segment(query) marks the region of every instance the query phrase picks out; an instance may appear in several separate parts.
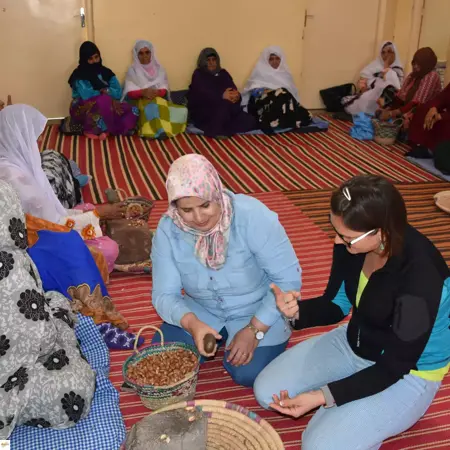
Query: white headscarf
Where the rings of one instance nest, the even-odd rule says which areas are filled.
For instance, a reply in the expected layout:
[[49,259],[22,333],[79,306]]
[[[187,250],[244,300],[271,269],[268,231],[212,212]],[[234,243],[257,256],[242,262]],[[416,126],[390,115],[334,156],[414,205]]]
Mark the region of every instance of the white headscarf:
[[[153,45],[149,41],[143,40],[137,40],[133,50],[133,57],[134,61],[128,70],[126,76],[123,94],[123,99],[128,92],[149,88],[160,89],[167,89],[169,88],[167,76],[165,69],[160,65],[156,57]],[[140,63],[138,55],[139,51],[144,48],[148,48],[151,53],[151,61],[147,66]]]
[[[384,47],[388,44],[391,46],[395,54],[395,58],[394,62],[389,66],[392,68],[401,68],[401,71],[403,71],[403,65],[399,57],[398,51],[394,43],[390,41],[384,41],[380,47],[379,53],[377,58],[369,64],[361,71],[360,76],[364,78],[368,79],[368,85],[370,86],[376,78],[375,75],[383,71],[384,69],[384,62],[382,58],[381,53]],[[403,76],[401,76],[400,84],[402,82]]]
[[[277,46],[270,46],[263,50],[255,67],[242,92],[243,104],[246,105],[249,99],[251,90],[260,88],[277,89],[282,87],[285,88],[299,101],[299,95],[292,76],[287,64],[285,55],[282,49]],[[270,54],[276,54],[281,60],[279,67],[275,70],[269,63]]]
[[0,112],[0,179],[10,183],[19,194],[24,212],[51,222],[58,223],[62,217],[66,216],[67,212],[56,196],[41,166],[41,159],[37,142],[38,138],[44,130],[47,120],[39,111],[28,105],[17,104],[9,106]]

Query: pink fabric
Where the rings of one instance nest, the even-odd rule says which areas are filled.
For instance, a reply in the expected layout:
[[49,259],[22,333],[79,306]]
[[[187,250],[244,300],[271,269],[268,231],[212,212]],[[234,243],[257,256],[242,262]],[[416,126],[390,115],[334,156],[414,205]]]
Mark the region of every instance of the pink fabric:
[[[180,229],[195,236],[196,240],[195,253],[200,262],[207,267],[218,270],[225,264],[227,254],[229,230],[232,218],[232,205],[230,196],[225,192],[219,176],[213,165],[203,156],[195,154],[190,154],[181,157],[174,162],[170,168],[166,184],[169,201],[169,208],[166,213]],[[222,212],[218,223],[210,230],[205,232],[194,229],[185,224],[178,212],[175,201],[185,197],[196,197],[219,204]]]
[[108,268],[109,273],[113,272],[115,262],[119,254],[119,249],[118,244],[107,236],[103,236],[92,240],[85,240],[86,245],[93,247],[99,251],[104,255]]
[[84,212],[92,211],[96,209],[96,208],[93,204],[87,203],[83,203],[78,205],[77,205],[72,209],[79,210],[80,210]]

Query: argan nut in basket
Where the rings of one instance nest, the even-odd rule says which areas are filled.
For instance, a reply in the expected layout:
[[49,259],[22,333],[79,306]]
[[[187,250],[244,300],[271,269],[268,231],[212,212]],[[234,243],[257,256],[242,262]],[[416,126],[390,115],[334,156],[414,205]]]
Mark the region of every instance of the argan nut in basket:
[[128,369],[127,376],[134,382],[139,385],[166,386],[172,385],[182,380],[191,372],[195,369],[198,363],[197,357],[193,352],[182,349],[177,349],[164,352],[157,354],[147,356],[135,364],[131,365]]

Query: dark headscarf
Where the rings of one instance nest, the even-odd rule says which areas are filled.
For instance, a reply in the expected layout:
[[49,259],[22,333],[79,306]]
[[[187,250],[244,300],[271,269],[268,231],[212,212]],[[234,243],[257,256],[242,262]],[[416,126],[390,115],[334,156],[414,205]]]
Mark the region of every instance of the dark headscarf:
[[[102,61],[99,49],[92,41],[86,41],[80,46],[79,53],[79,65],[72,73],[68,81],[69,85],[73,88],[76,81],[80,80],[89,81],[95,90],[100,90],[108,87],[110,81],[115,75],[110,69],[102,65]],[[100,57],[100,62],[93,64],[89,64],[88,59],[98,53]],[[102,75],[103,83],[97,76]]]
[[[216,50],[213,48],[206,48],[201,51],[201,52],[198,58],[197,64],[197,68],[208,72],[214,74],[220,72],[221,68],[220,61],[220,57]],[[215,56],[217,60],[217,68],[215,72],[211,72],[208,70],[207,63],[207,59],[211,56]]]
[[412,63],[416,64],[420,67],[420,71],[416,72],[412,72],[411,76],[415,80],[411,87],[408,91],[405,99],[406,103],[410,102],[413,98],[418,89],[423,78],[429,73],[434,70],[437,64],[438,59],[434,51],[429,47],[424,47],[417,50],[413,57]]

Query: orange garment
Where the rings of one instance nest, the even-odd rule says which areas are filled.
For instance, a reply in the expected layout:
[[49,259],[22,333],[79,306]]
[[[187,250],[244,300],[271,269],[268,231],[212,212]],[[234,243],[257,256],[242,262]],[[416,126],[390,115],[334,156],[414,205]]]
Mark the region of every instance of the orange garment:
[[[39,238],[38,232],[44,230],[56,232],[69,232],[72,230],[68,227],[44,220],[33,216],[29,214],[25,214],[28,237],[28,246],[32,247],[35,245]],[[105,284],[109,284],[109,273],[106,260],[102,252],[91,246],[87,245],[99,270]]]

